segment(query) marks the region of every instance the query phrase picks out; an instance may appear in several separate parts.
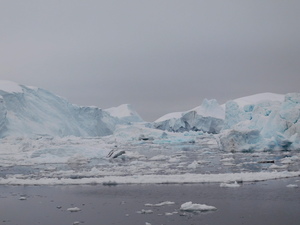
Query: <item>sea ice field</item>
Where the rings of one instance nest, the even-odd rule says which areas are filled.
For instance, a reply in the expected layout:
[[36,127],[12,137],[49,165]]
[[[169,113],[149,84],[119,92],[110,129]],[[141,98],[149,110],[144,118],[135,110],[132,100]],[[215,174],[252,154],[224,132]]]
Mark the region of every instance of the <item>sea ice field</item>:
[[[300,155],[299,151],[226,152],[221,150],[217,139],[215,135],[198,132],[175,133],[138,127],[131,127],[123,126],[114,135],[95,138],[67,137],[62,138],[42,136],[34,138],[15,138],[9,137],[1,139],[0,164],[0,184],[23,185],[52,185],[75,184],[102,184],[106,185],[127,184],[169,184],[192,183],[206,183],[210,182],[221,183],[228,185],[238,183],[300,176]],[[135,129],[130,131],[128,136],[128,129]]]

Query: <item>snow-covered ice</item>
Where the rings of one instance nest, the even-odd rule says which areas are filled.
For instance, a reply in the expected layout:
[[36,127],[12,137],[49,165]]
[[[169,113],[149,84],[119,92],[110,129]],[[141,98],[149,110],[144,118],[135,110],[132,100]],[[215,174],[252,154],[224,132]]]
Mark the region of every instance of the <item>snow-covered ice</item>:
[[73,208],[68,208],[67,211],[72,212],[76,212],[81,211],[81,209],[77,207],[71,207]]
[[217,210],[217,208],[213,206],[211,206],[204,204],[200,204],[192,203],[191,201],[189,202],[183,203],[180,208],[180,210],[185,211],[190,211],[188,212],[197,211],[210,211]]

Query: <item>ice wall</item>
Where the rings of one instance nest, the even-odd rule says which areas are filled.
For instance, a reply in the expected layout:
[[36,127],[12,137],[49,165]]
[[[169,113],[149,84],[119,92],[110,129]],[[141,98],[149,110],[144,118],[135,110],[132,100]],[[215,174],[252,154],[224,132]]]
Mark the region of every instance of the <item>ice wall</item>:
[[229,151],[239,151],[270,150],[278,149],[279,150],[287,150],[300,149],[300,124],[299,120],[300,116],[300,93],[291,93],[281,97],[282,101],[278,100],[278,98],[273,98],[276,100],[266,100],[260,101],[255,104],[245,105],[241,107],[238,103],[231,101],[226,103],[226,108],[224,128],[220,135],[220,143],[223,149]]
[[[0,137],[9,136],[16,136],[47,135],[64,137],[62,136],[80,136],[84,137],[91,136],[102,136],[112,134],[116,125],[125,123],[124,122],[121,117],[117,117],[111,116],[109,112],[96,107],[83,107],[69,103],[66,99],[62,98],[42,89],[25,86],[6,81],[0,82]],[[130,119],[134,120],[133,115]],[[131,114],[134,114],[133,109]]]

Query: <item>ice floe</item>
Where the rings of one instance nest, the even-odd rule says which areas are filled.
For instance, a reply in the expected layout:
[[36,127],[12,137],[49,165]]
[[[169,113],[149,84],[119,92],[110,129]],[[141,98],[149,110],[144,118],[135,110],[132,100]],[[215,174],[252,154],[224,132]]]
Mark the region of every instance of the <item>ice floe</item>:
[[206,211],[217,210],[217,208],[213,206],[211,206],[204,204],[198,204],[192,203],[191,201],[189,202],[183,203],[180,208],[180,210],[185,211],[190,211],[188,212],[197,211]]

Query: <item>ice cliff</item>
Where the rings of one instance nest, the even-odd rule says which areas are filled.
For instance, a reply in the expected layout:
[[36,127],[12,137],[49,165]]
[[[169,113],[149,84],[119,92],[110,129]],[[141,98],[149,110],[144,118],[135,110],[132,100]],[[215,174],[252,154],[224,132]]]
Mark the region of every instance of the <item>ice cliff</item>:
[[204,100],[201,106],[185,112],[170,113],[160,118],[154,122],[154,127],[159,129],[176,132],[193,131],[201,131],[216,134],[219,140],[219,144],[221,148],[227,151],[243,151],[270,150],[274,149],[283,150],[287,150],[300,149],[300,93],[292,93],[284,95],[269,93],[262,93],[229,101],[223,105],[219,105],[216,100]]
[[[225,116],[224,127],[220,135],[220,143],[223,149],[229,151],[244,151],[267,150],[272,150],[276,149],[281,150],[289,150],[300,149],[300,93],[292,93],[284,95],[279,95],[267,93],[248,97],[248,99],[260,99],[260,101],[248,102],[249,104],[240,103],[240,100],[227,102],[225,106]],[[268,98],[262,99],[260,98],[268,96]]]
[[[0,81],[0,137],[11,136],[30,136],[34,135],[69,136],[101,136],[113,134],[116,125],[131,122],[143,121],[133,109],[131,106],[125,105],[120,106],[121,110],[117,108],[104,110],[96,107],[83,107],[70,103],[65,99],[55,95],[43,89],[21,85],[8,81]],[[122,111],[123,115],[116,115],[115,111]]]
[[201,131],[209,133],[219,133],[223,127],[225,117],[225,113],[224,109],[220,106],[216,100],[209,100],[205,99],[200,106],[193,109],[185,112],[171,113],[164,116],[160,118],[154,122],[154,127],[158,129],[176,132],[193,131]]

